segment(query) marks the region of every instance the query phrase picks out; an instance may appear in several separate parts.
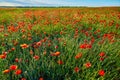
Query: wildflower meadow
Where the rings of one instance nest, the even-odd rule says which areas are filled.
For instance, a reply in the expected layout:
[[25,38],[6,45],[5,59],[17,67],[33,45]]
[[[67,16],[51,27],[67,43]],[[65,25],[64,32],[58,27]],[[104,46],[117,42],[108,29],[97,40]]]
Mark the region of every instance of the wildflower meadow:
[[0,8],[0,80],[120,80],[120,7],[97,7],[99,8],[91,7],[81,7],[77,8]]

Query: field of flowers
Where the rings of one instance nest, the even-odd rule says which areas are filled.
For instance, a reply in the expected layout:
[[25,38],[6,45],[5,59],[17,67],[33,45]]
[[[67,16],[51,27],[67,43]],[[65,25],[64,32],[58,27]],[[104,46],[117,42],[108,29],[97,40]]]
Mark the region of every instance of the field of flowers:
[[0,8],[0,80],[120,80],[120,7],[109,7],[107,8],[103,7],[101,8]]

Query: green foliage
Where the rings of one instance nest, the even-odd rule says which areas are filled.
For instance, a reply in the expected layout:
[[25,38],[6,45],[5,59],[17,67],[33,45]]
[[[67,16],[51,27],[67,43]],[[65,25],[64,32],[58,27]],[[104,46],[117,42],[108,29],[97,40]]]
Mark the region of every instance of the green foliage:
[[[5,10],[1,10],[0,21],[0,27],[4,25],[4,30],[0,32],[0,80],[18,80],[22,78],[26,78],[28,80],[39,80],[40,77],[44,78],[44,80],[119,80],[120,78],[120,60],[120,44],[120,38],[119,40],[120,32],[120,27],[116,29],[116,24],[120,24],[119,21],[118,16],[119,8],[104,8],[103,7],[101,12],[101,8],[15,8],[15,9],[8,10],[10,9]],[[3,71],[10,68],[11,65],[17,65],[18,69],[22,69],[22,73],[18,75],[14,74],[16,70],[12,70],[8,73],[4,74]],[[105,74],[101,77],[99,73],[100,70],[104,70]],[[99,20],[106,20],[106,24],[101,24]],[[111,13],[115,12],[116,16],[112,17]],[[110,21],[113,21],[112,25],[108,25]],[[20,46],[24,44],[28,45],[28,47],[25,46],[23,47]],[[9,32],[8,26],[12,26],[10,30]],[[78,71],[76,71],[75,67],[79,67]],[[56,52],[60,52],[60,54],[55,55]],[[97,15],[101,17],[98,18],[94,17]],[[100,53],[105,53],[101,57]],[[82,56],[78,56],[79,55],[77,54],[82,54]],[[89,64],[86,66],[87,63],[91,63]],[[2,57],[3,55],[7,57]],[[76,56],[77,56],[79,57],[77,59]],[[109,11],[105,11],[108,10],[109,9]],[[12,14],[14,13],[15,15]],[[87,43],[87,48],[86,46]],[[80,45],[85,45],[83,46]]]

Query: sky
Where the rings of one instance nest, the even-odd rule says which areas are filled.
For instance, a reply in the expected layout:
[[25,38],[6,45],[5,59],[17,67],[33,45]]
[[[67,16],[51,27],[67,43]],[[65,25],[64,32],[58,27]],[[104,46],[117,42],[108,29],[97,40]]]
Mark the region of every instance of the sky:
[[120,6],[120,0],[0,0],[0,6],[83,6],[94,7],[109,6]]

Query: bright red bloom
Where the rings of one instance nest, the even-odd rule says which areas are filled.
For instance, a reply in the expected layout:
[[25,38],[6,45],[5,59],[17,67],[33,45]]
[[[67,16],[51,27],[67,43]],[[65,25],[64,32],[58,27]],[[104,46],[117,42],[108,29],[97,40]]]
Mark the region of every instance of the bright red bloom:
[[15,73],[17,75],[21,74],[22,72],[22,70],[18,69],[20,70],[16,70]]
[[88,68],[91,67],[91,63],[89,62],[88,61],[85,65],[87,69]]
[[36,43],[37,46],[41,46],[42,42],[40,41]]
[[104,76],[105,75],[105,71],[103,70],[99,70],[98,74],[101,76]]
[[16,48],[11,48],[12,51],[16,50],[14,49]]
[[19,80],[26,80],[26,78],[22,78]]
[[7,55],[9,53],[7,52],[3,52],[3,55]]
[[86,48],[90,48],[88,49],[92,48],[92,45],[91,44],[87,44],[86,47]]
[[57,51],[57,52],[51,54],[51,56],[59,56],[61,53]]
[[86,44],[82,44],[81,43],[80,48],[85,49],[86,49]]
[[35,60],[39,60],[40,56],[36,55],[33,57]]
[[22,49],[28,48],[30,46],[26,44],[21,44],[20,47],[21,45]]
[[0,57],[1,59],[5,59],[6,58],[6,54],[1,54]]
[[105,59],[101,57],[100,60],[101,61],[103,61]]
[[60,54],[60,52],[56,52],[55,55],[55,56],[59,56]]
[[78,53],[75,57],[75,59],[78,59],[82,57],[82,53]]
[[91,46],[93,45],[89,44],[84,43],[86,44],[82,44],[81,43],[80,48],[84,49],[88,48],[89,49],[93,47]]
[[19,67],[16,65],[11,65],[10,68],[10,70],[15,70]]
[[75,67],[74,70],[75,72],[79,72],[79,67]]
[[103,38],[108,38],[106,39],[112,40],[113,38],[112,34],[105,34],[104,33]]
[[100,57],[104,57],[105,55],[104,51],[103,53],[102,51],[99,55]]
[[90,44],[92,44],[96,41],[95,40],[93,37],[90,42]]

